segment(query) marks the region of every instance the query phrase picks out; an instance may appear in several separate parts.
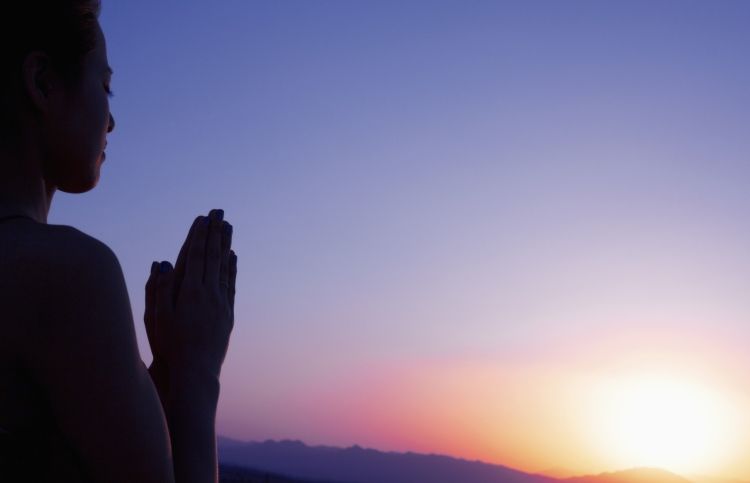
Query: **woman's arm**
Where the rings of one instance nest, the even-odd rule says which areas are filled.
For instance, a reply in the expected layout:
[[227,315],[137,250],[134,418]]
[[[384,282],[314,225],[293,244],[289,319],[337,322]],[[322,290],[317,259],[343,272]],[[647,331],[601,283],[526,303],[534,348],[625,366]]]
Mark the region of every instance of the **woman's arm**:
[[36,325],[30,328],[26,364],[42,390],[64,435],[78,456],[91,479],[100,482],[139,482],[170,483],[175,481],[167,424],[155,389],[138,353],[131,311],[122,273],[115,256],[105,245],[73,229],[51,226],[51,249],[41,255],[28,274],[30,297],[37,303],[28,309],[37,311]]
[[215,417],[219,391],[219,376],[233,324],[233,306],[237,258],[231,250],[231,227],[215,213],[209,221],[201,216],[194,224],[185,253],[184,276],[179,292],[175,294],[173,272],[167,263],[156,281],[155,299],[158,337],[168,371],[169,388],[164,410],[150,375],[139,356],[128,297],[120,266],[111,249],[75,229],[51,226],[50,247],[25,272],[22,283],[28,286],[28,311],[36,311],[36,324],[28,330],[26,364],[50,403],[55,419],[92,480],[110,483],[128,482],[163,483],[218,482],[215,428]]

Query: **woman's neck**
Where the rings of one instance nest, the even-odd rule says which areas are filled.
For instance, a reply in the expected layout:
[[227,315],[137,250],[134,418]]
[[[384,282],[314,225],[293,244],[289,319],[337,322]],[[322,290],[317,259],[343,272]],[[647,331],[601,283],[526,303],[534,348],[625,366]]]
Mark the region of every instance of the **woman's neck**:
[[0,150],[0,217],[6,217],[16,215],[30,218],[40,223],[47,223],[47,217],[55,191],[55,187],[50,185],[44,180],[38,159],[32,152],[30,156],[14,155],[5,150]]

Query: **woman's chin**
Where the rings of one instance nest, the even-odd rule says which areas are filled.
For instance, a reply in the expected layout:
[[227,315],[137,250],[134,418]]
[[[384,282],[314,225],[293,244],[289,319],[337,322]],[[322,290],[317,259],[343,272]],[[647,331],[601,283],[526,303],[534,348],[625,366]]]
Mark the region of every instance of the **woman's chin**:
[[63,192],[73,194],[78,194],[88,192],[97,186],[99,179],[99,166],[97,165],[95,172],[90,174],[90,176],[82,177],[75,179],[69,179],[57,184],[57,189]]

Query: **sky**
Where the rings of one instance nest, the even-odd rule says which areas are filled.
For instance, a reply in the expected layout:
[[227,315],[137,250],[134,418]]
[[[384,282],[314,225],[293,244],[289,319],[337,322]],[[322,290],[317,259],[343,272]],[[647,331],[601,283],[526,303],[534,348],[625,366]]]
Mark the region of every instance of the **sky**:
[[221,207],[234,227],[234,248],[239,256],[235,328],[223,372],[217,431],[240,440],[298,439],[315,444],[443,453],[536,471],[596,472],[651,464],[678,471],[750,479],[750,351],[750,188],[750,3],[739,1],[398,1],[104,0],[101,20],[114,73],[111,109],[116,120],[98,188],[83,195],[56,194],[49,222],[73,225],[107,243],[117,254],[126,277],[143,361],[151,360],[142,321],[144,284],[152,260],[174,260],[194,216]]

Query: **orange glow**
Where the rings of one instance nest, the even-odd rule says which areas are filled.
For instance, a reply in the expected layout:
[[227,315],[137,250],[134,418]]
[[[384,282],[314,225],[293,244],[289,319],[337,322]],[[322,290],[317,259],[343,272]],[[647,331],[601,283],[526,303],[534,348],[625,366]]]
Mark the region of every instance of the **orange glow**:
[[[745,456],[750,450],[750,426],[742,410],[749,405],[736,364],[716,362],[714,366],[689,364],[693,355],[681,356],[674,352],[628,354],[601,340],[589,353],[559,347],[546,356],[514,361],[455,359],[395,361],[390,365],[333,377],[303,399],[288,397],[285,404],[300,404],[300,408],[287,411],[301,416],[288,424],[295,429],[282,436],[302,439],[308,443],[344,446],[355,444],[380,450],[444,454],[508,466],[527,472],[539,472],[560,467],[572,474],[594,474],[643,466],[658,467],[686,476],[702,475],[741,479],[750,474],[750,464]],[[722,361],[723,354],[712,354],[714,361]],[[278,434],[268,433],[259,437],[279,438]]]
[[623,378],[602,384],[597,417],[601,420],[592,422],[599,428],[600,443],[606,446],[619,467],[658,467],[685,475],[698,474],[710,474],[717,471],[737,445],[738,439],[737,428],[733,423],[737,419],[724,395],[706,385],[674,377],[649,375]]

